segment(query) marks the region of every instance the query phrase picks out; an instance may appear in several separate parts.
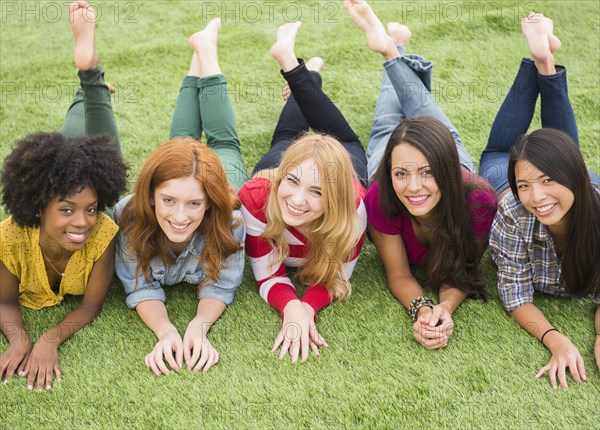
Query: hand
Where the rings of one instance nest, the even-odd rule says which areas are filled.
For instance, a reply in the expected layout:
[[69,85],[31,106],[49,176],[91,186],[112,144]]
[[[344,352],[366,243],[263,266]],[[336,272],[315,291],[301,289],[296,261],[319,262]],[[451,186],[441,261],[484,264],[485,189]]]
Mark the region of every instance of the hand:
[[[183,343],[181,337],[175,328],[173,327],[159,337],[159,340],[153,349],[145,358],[145,365],[149,368],[158,376],[162,373],[168,376],[170,373],[163,359],[164,358],[172,369],[177,372],[179,372],[182,366],[183,358]],[[173,354],[175,351],[175,357]]]
[[322,345],[329,346],[317,331],[314,321],[314,312],[310,306],[297,300],[293,300],[288,303],[284,309],[284,315],[282,327],[275,340],[272,350],[274,353],[281,345],[280,359],[282,359],[289,350],[292,363],[295,363],[298,359],[299,353],[301,356],[301,360],[304,361],[308,358],[309,348],[317,355],[319,355],[318,346]]
[[219,359],[219,353],[212,345],[208,339],[201,326],[195,325],[193,321],[189,324],[183,339],[183,349],[184,357],[187,368],[197,372],[201,370],[206,372],[214,365],[218,363]]
[[[596,363],[599,371],[600,373],[600,336],[596,336],[595,341],[594,348],[594,352]],[[0,374],[1,376],[1,372]]]
[[449,337],[452,336],[454,324],[449,311],[445,305],[438,304],[431,308],[424,306],[419,310],[417,320],[413,325],[413,334],[416,340],[427,349],[439,349],[447,346]]
[[566,336],[557,332],[553,335],[556,337],[551,343],[550,349],[552,353],[552,357],[547,365],[540,369],[536,376],[538,379],[547,372],[549,373],[550,381],[553,388],[557,388],[557,383],[556,379],[557,375],[560,382],[561,387],[568,388],[566,377],[566,368],[568,367],[574,380],[579,383],[586,379],[585,369],[583,360],[579,352]]
[[52,385],[53,373],[56,377],[56,381],[60,381],[62,377],[59,365],[58,350],[59,343],[46,340],[43,335],[34,346],[30,353],[29,358],[24,370],[24,375],[28,375],[27,382],[27,388],[32,391],[37,380],[36,389],[41,392],[43,389],[50,390]]
[[30,354],[32,349],[32,345],[29,339],[25,341],[21,341],[10,344],[7,350],[0,357],[0,380],[4,376],[3,384],[6,384],[11,377],[12,377],[16,370],[18,375],[23,375]]

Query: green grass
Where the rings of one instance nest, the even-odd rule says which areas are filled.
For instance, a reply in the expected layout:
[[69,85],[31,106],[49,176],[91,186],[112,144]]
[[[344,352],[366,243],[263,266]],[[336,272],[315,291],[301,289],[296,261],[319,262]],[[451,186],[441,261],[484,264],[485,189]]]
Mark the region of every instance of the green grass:
[[[447,349],[427,352],[413,340],[408,316],[387,289],[382,267],[372,244],[367,244],[355,269],[351,300],[325,308],[318,317],[318,328],[331,347],[300,365],[278,360],[270,351],[281,318],[259,298],[249,269],[233,303],[209,334],[222,359],[207,375],[188,372],[157,378],[142,365],[156,339],[133,312],[125,307],[122,287],[114,280],[101,315],[59,348],[63,380],[47,393],[29,393],[19,377],[0,387],[0,428],[418,428],[597,428],[600,405],[600,378],[593,359],[593,305],[590,299],[567,300],[536,297],[536,303],[579,349],[585,361],[589,381],[565,390],[552,390],[547,377],[537,381],[533,375],[549,360],[549,352],[520,328],[502,310],[495,289],[496,275],[487,255],[482,264],[492,300],[466,302],[455,312],[456,331]],[[224,19],[219,43],[221,67],[228,78],[245,159],[249,170],[266,150],[282,104],[277,94],[283,82],[268,52],[279,24],[303,14],[296,54],[305,58],[319,54],[327,61],[322,79],[337,103],[366,145],[382,70],[379,57],[366,49],[362,34],[347,19],[339,1],[306,1],[263,4],[254,2],[99,2],[102,13],[98,27],[98,49],[108,80],[118,87],[114,107],[125,157],[132,166],[131,184],[145,158],[168,137],[169,123],[177,92],[191,55],[185,39],[215,15]],[[528,53],[517,22],[531,7],[518,2],[450,3],[375,1],[374,10],[386,20],[404,20],[414,30],[409,52],[422,54],[433,60],[435,97],[456,126],[475,160],[479,157],[495,115],[515,75],[521,56]],[[4,159],[15,140],[35,130],[59,130],[77,81],[72,59],[73,43],[63,2],[3,2],[0,36],[0,154]],[[595,1],[541,3],[541,11],[554,18],[557,35],[564,41],[556,61],[568,66],[571,98],[578,121],[582,150],[590,168],[600,172],[600,91],[599,4]],[[34,339],[78,306],[80,298],[69,296],[61,306],[40,311],[23,310],[27,329]],[[195,287],[183,285],[169,290],[168,310],[175,325],[183,331],[196,310]],[[8,346],[1,336],[0,351]],[[55,19],[57,5],[63,15]],[[533,127],[540,127],[537,115]]]

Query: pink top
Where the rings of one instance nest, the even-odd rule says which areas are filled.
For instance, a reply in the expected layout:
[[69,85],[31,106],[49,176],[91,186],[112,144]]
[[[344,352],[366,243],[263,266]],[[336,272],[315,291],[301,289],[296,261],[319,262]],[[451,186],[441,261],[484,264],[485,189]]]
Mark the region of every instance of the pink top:
[[[416,237],[409,214],[405,213],[393,218],[387,217],[383,211],[380,203],[378,186],[375,181],[369,189],[364,200],[367,210],[369,224],[379,232],[390,235],[401,235],[407,252],[409,263],[413,265],[423,264],[429,250]],[[497,204],[495,193],[491,190],[478,189],[471,192],[467,198],[467,202],[473,234],[477,240],[483,240],[488,236],[496,210]],[[463,177],[465,181],[473,180],[473,175],[478,183],[485,183],[484,179],[463,168]]]

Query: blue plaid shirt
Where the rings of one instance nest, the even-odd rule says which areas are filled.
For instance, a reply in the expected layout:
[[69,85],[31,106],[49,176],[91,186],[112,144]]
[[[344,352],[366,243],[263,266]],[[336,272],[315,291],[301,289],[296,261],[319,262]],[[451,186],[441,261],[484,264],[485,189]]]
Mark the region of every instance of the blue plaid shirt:
[[[504,308],[509,313],[524,305],[533,302],[534,290],[555,296],[571,296],[566,290],[566,286],[561,281],[561,260],[557,255],[553,239],[545,226],[541,223],[516,200],[512,192],[508,192],[499,203],[496,215],[492,224],[489,239],[489,251],[492,258],[498,267],[498,292]],[[594,303],[600,304],[600,289],[597,288]]]

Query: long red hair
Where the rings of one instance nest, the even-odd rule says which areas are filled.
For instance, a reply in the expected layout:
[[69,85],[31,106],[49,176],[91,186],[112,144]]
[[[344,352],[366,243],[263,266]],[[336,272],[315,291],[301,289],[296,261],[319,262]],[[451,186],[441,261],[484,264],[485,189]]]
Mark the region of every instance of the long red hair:
[[234,227],[232,211],[240,207],[239,201],[228,183],[225,172],[219,159],[209,147],[191,138],[176,138],[168,141],[159,147],[149,158],[142,168],[132,197],[123,210],[120,220],[120,226],[129,243],[129,251],[135,254],[138,260],[136,275],[141,271],[149,282],[148,268],[150,260],[156,256],[167,264],[174,264],[174,259],[169,252],[168,239],[157,222],[152,201],[155,189],[165,181],[192,176],[200,182],[207,196],[209,206],[200,225],[197,230],[205,237],[205,245],[199,258],[202,269],[207,275],[202,283],[204,285],[211,281],[217,280],[225,258],[242,249],[231,232]]

